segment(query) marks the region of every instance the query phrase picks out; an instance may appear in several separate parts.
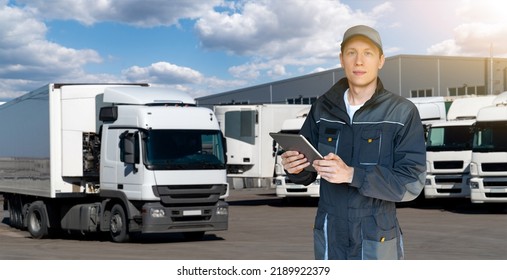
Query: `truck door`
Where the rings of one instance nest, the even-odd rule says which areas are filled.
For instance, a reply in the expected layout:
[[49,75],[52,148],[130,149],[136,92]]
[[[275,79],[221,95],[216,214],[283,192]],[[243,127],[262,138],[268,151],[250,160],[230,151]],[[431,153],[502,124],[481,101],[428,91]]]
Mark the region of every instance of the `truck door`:
[[144,177],[144,166],[141,159],[141,136],[139,131],[135,130],[127,130],[121,131],[118,136],[119,146],[119,159],[117,162],[117,168],[118,190],[122,190],[126,194],[129,199],[142,199],[141,193]]
[[138,131],[114,128],[106,128],[103,130],[102,145],[101,188],[109,190],[117,190],[125,193],[129,199],[141,199],[141,187],[143,180],[144,169],[142,167],[142,163],[140,153],[140,137]]

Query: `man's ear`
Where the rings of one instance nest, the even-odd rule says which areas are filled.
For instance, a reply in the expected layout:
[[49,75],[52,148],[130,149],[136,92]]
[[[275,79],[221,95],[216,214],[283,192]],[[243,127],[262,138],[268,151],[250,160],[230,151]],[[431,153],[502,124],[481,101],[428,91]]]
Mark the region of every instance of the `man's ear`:
[[383,53],[380,57],[380,61],[378,69],[380,70],[380,68],[381,70],[385,62],[385,57]]

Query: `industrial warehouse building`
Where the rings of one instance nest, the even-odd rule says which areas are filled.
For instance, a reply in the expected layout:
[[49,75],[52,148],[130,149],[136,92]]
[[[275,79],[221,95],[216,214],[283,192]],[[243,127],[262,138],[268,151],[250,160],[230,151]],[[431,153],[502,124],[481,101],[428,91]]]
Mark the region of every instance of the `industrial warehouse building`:
[[[507,58],[489,58],[444,56],[400,55],[386,58],[386,62],[380,73],[380,77],[386,89],[408,98],[423,97],[434,97],[441,96],[449,100],[462,96],[471,95],[495,95],[507,90]],[[329,70],[288,79],[206,96],[196,99],[198,104],[210,108],[214,105],[241,104],[310,104],[329,89],[335,82],[344,77],[344,70],[339,68]]]

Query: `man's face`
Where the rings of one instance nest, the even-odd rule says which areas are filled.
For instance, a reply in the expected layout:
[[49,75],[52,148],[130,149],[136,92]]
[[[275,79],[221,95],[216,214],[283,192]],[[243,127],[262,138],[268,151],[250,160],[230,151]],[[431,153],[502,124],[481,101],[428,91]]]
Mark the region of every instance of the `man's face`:
[[361,36],[356,36],[347,41],[340,56],[341,65],[344,69],[350,85],[357,87],[366,87],[371,85],[376,82],[379,70],[381,69],[385,60],[383,53],[381,56],[379,48],[368,39]]

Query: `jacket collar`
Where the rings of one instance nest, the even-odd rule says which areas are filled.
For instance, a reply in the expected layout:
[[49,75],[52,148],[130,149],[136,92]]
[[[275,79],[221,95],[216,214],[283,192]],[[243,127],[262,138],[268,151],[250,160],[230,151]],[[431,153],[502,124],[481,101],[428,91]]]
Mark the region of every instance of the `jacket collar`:
[[[328,111],[337,113],[339,112],[347,114],[344,99],[344,95],[345,91],[349,88],[348,80],[347,78],[343,78],[340,80],[331,87],[331,89],[326,92],[323,97],[324,97],[323,102]],[[386,93],[380,78],[377,78],[377,85],[374,93],[370,99],[362,107],[368,106],[376,101],[378,98]]]
[[[325,95],[326,95],[328,99],[333,100],[331,101],[336,102],[335,98],[338,98],[343,99],[343,96],[345,92],[349,87],[348,80],[347,78],[343,78],[337,82]],[[380,79],[381,78],[377,78],[377,85],[374,93],[370,99],[370,100],[375,98],[377,96],[384,92],[384,88],[383,84]],[[336,93],[338,93],[339,97]]]

